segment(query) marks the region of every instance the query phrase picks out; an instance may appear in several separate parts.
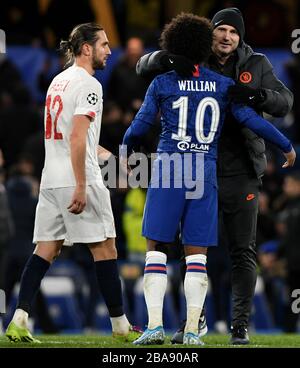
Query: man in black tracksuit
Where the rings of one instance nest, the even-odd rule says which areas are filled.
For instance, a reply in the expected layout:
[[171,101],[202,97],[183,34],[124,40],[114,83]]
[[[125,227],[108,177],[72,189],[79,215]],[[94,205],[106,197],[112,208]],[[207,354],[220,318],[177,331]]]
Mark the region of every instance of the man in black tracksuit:
[[[231,336],[231,344],[249,344],[249,339],[247,330],[256,281],[256,243],[255,245],[259,189],[266,166],[265,147],[263,139],[256,136],[253,132],[237,123],[232,115],[228,112],[219,142],[218,167],[219,203],[220,219],[224,226],[221,230],[227,236],[232,264],[232,304],[233,308]],[[208,67],[219,73],[236,80],[236,85],[231,87],[230,94],[233,101],[246,104],[253,107],[259,113],[265,112],[276,117],[283,117],[291,110],[293,102],[293,95],[274,74],[272,66],[265,55],[256,53],[243,41],[245,30],[242,15],[237,8],[227,8],[216,13],[212,20],[214,28],[214,38],[212,52],[208,62]],[[169,55],[164,51],[158,51],[141,57],[137,65],[137,73],[146,76],[151,76],[174,69],[179,74],[187,77],[192,75],[194,66],[181,56],[177,55]]]

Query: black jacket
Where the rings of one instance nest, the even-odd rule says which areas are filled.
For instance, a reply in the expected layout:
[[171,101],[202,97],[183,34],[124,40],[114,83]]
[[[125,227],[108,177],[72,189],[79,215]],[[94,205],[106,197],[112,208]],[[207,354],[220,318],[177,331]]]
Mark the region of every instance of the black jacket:
[[[259,113],[265,112],[276,117],[283,117],[291,110],[293,103],[293,94],[275,75],[271,64],[265,55],[259,53],[255,53],[250,46],[243,42],[236,50],[234,64],[229,73],[223,72],[220,68],[217,70],[211,58],[208,60],[208,67],[214,70],[238,81],[242,78],[244,72],[248,72],[251,77],[246,85],[253,88],[263,88],[266,97],[263,103],[255,107],[256,111]],[[258,177],[262,176],[266,168],[265,145],[263,139],[257,136],[255,133],[239,124],[229,112],[226,117],[224,125],[219,142],[218,165],[218,176],[231,176],[245,174],[254,174]],[[166,52],[162,51],[158,51],[143,56],[137,64],[137,73],[143,76],[153,76],[159,73],[166,72],[160,62],[161,56]]]

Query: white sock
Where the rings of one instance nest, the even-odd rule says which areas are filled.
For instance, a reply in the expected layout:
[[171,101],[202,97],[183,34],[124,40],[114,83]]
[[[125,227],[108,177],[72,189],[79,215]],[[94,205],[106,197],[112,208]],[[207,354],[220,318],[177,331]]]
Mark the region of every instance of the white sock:
[[16,309],[13,317],[12,320],[18,327],[24,328],[28,328],[28,313],[25,311],[21,309]]
[[184,284],[184,290],[186,299],[187,309],[187,319],[185,328],[185,332],[191,332],[198,335],[198,324],[201,313],[203,306],[206,294],[208,285],[208,281],[206,271],[206,256],[202,254],[197,254],[195,255],[187,256],[186,259],[187,269]]
[[144,279],[144,294],[146,302],[148,313],[148,328],[153,329],[159,326],[163,326],[163,301],[167,286],[167,276],[166,267],[167,257],[164,253],[156,251],[148,251],[146,255]]
[[121,315],[123,316],[115,317],[110,317],[110,319],[112,326],[112,331],[114,334],[121,335],[126,335],[129,333],[130,325],[130,324],[125,314]]

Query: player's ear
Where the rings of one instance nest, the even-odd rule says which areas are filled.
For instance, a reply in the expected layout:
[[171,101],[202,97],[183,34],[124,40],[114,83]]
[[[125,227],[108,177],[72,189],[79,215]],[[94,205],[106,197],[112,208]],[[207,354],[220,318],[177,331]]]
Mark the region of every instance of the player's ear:
[[91,47],[88,43],[84,43],[82,46],[82,54],[86,56],[90,56],[91,54]]

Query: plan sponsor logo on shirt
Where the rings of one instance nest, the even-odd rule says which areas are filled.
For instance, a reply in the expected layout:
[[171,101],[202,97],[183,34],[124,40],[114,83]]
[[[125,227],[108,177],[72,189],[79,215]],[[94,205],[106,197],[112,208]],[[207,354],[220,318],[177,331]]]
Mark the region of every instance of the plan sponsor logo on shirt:
[[177,145],[178,149],[182,151],[187,151],[187,150],[195,152],[208,152],[210,147],[209,148],[209,144],[191,143],[184,141],[180,141]]

